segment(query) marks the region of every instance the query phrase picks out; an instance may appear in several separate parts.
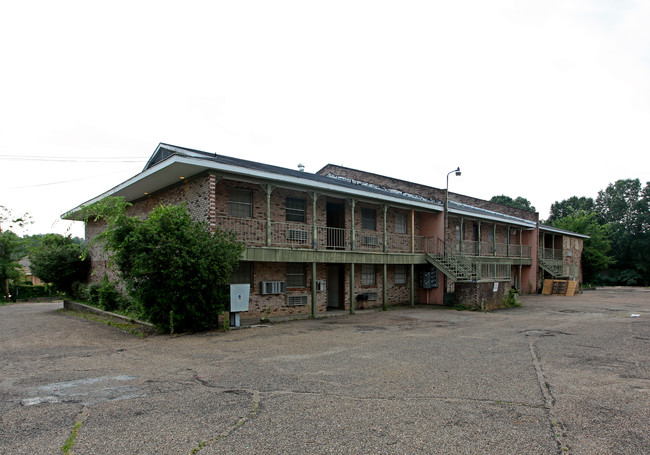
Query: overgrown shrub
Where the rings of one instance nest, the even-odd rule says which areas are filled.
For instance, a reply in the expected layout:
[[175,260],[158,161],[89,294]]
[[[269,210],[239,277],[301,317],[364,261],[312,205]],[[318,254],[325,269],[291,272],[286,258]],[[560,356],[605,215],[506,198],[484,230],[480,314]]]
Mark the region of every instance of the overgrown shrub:
[[130,296],[141,306],[144,317],[164,330],[179,332],[205,330],[217,327],[217,318],[224,308],[228,294],[226,283],[242,254],[244,246],[234,241],[234,236],[221,231],[211,232],[206,224],[193,221],[185,206],[159,206],[152,211],[147,219],[126,216],[124,202],[109,198],[102,204],[91,206],[87,210],[95,216],[103,216],[108,222],[107,230],[95,239],[105,242],[106,247],[112,252],[112,259],[119,270]]
[[128,305],[128,303],[123,295],[116,289],[115,284],[111,282],[105,276],[102,284],[97,291],[98,297],[98,303],[101,308],[107,311],[113,311],[123,309]]
[[54,294],[53,293],[51,287],[47,285],[33,285],[19,284],[15,285],[10,285],[10,293],[14,302],[18,299],[23,300],[27,300],[35,298],[48,297]]
[[506,308],[520,307],[521,303],[517,300],[517,291],[515,288],[511,288],[509,291],[508,295],[504,298],[503,305]]
[[99,290],[102,286],[96,283],[92,283],[87,286],[86,298],[84,299],[86,300],[92,305],[99,306]]
[[71,287],[70,296],[73,299],[79,301],[86,301],[88,298],[88,285],[79,281],[72,283]]

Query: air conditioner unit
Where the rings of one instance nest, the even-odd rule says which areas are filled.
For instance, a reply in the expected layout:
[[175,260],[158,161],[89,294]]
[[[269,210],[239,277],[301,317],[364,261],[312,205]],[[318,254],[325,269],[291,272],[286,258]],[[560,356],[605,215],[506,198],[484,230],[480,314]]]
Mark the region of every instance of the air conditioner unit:
[[316,283],[316,290],[319,291],[326,291],[327,288],[326,283],[327,283],[326,280],[317,280]]
[[379,246],[379,240],[377,236],[363,236],[362,241],[362,245],[365,246]]
[[262,295],[271,294],[280,294],[286,292],[286,283],[281,281],[261,281],[260,292]]
[[308,305],[308,296],[306,295],[288,295],[287,298],[286,305],[289,306],[304,306]]
[[288,241],[299,242],[305,242],[309,239],[309,235],[308,231],[297,229],[287,229],[286,235]]

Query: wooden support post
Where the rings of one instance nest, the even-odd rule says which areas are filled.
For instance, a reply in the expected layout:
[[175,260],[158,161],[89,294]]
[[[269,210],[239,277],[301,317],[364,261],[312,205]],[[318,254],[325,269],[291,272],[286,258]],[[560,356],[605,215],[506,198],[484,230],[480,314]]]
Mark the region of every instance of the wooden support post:
[[271,194],[274,188],[273,186],[269,185],[265,185],[266,197],[266,246],[269,247],[271,246],[272,235],[271,231],[272,227],[271,218]]
[[311,195],[312,199],[312,241],[313,249],[318,249],[318,241],[317,218],[317,205],[318,193],[312,191]]
[[386,252],[388,247],[387,242],[387,210],[388,208],[386,204],[382,204],[383,214],[383,251]]
[[355,198],[350,200],[351,212],[351,244],[350,248],[353,252],[355,249],[356,236],[355,233],[355,210],[356,202]]
[[354,308],[355,300],[355,264],[351,262],[350,267],[350,301],[349,310],[350,314],[354,314],[355,312]]
[[411,253],[415,253],[415,214],[414,209],[411,209],[411,221],[410,225],[411,237]]
[[315,319],[317,312],[317,262],[312,262],[311,272],[312,276],[312,284],[311,289],[312,299],[311,316]]
[[410,265],[410,303],[411,307],[414,307],[415,301],[415,266],[412,262]]
[[385,311],[388,309],[387,298],[387,264],[385,263],[383,264],[382,279],[382,310]]

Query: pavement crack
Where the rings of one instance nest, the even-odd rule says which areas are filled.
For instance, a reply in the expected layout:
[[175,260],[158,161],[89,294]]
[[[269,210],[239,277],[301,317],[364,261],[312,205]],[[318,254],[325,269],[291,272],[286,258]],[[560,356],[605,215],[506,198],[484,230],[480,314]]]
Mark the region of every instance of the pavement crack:
[[65,455],[72,455],[72,449],[75,444],[80,430],[84,422],[89,416],[89,408],[86,406],[82,406],[82,408],[75,418],[75,422],[71,430],[70,435],[67,439],[64,444],[61,448],[62,453]]
[[547,415],[552,433],[556,442],[558,454],[570,454],[569,446],[565,443],[566,433],[566,429],[563,423],[559,420],[555,408],[556,400],[554,396],[550,385],[546,379],[544,372],[542,368],[539,353],[530,333],[526,333],[533,364],[535,369],[541,393],[544,400],[544,406],[547,410]]
[[257,390],[239,389],[231,389],[227,390],[222,390],[222,393],[249,394],[251,397],[251,403],[248,414],[240,419],[217,436],[209,440],[200,442],[198,445],[191,450],[190,455],[196,454],[202,450],[203,448],[217,443],[226,438],[236,430],[255,418],[259,412],[261,404],[261,392]]

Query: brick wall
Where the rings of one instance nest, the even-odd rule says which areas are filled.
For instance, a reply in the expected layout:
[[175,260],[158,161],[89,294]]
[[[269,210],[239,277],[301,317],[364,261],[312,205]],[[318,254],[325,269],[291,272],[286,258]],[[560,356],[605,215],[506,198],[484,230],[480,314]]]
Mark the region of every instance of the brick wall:
[[502,307],[504,299],[509,294],[511,283],[507,282],[498,282],[498,289],[494,292],[494,287],[495,283],[455,283],[455,296],[456,302],[461,302],[467,306],[475,306],[476,308],[491,309]]

